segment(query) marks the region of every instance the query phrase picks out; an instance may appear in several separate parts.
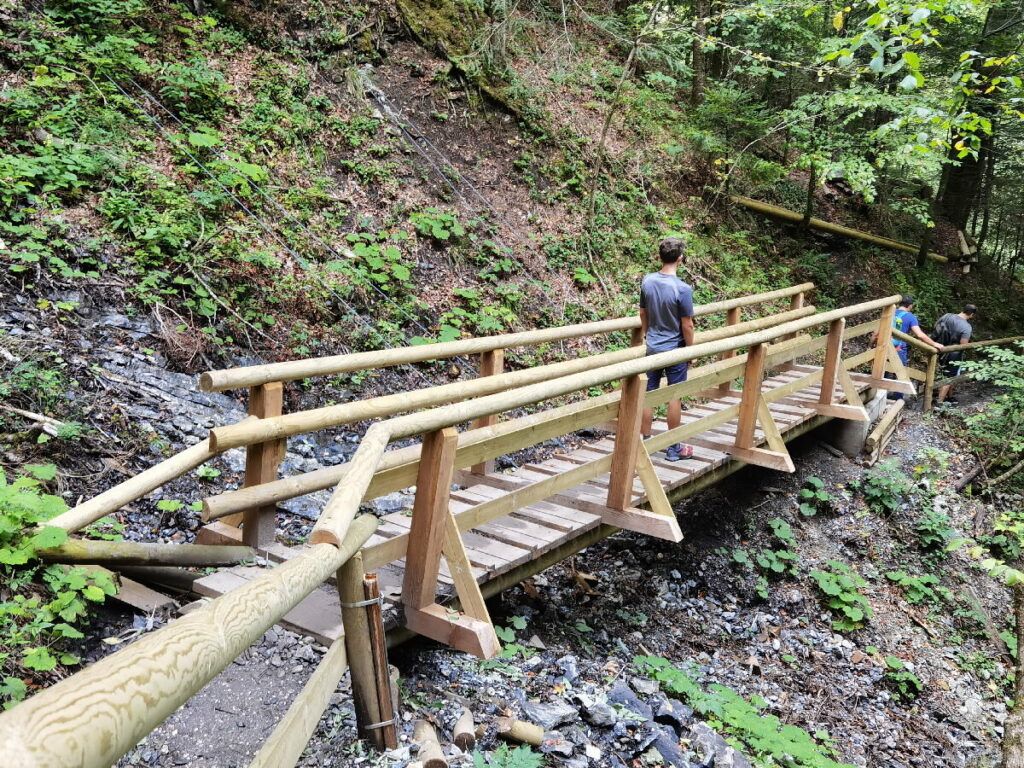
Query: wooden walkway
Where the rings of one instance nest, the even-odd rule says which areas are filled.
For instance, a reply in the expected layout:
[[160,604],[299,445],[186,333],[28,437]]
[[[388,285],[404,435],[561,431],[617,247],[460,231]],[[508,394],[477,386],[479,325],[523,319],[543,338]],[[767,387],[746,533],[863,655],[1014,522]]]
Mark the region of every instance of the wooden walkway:
[[[567,549],[579,550],[616,531],[607,523],[609,472],[463,532],[462,537],[474,577],[486,595],[499,591],[565,557]],[[567,453],[558,453],[539,463],[525,465],[512,472],[475,475],[468,471],[456,472],[457,489],[450,496],[450,509],[455,514],[595,461],[607,459],[615,449],[613,439],[606,437]],[[693,458],[671,463],[659,451],[651,455],[652,465],[670,500],[687,496],[721,467],[731,471],[744,465],[727,453],[736,439],[737,417],[687,440],[694,448]],[[282,625],[328,644],[343,635],[338,591],[331,582],[313,592],[281,621]],[[768,406],[784,440],[795,436],[814,419],[825,421],[819,414],[820,386],[811,386],[772,402]],[[404,558],[375,568],[385,603],[385,623],[389,631],[402,627],[401,598],[405,563]],[[217,572],[194,583],[197,593],[217,597],[266,572],[262,567],[238,567]],[[410,532],[412,519],[409,511],[382,515],[380,527],[362,549],[371,561],[374,547],[390,539]],[[683,423],[694,422],[740,403],[742,392],[734,391],[689,407],[683,413]],[[816,366],[795,365],[762,381],[762,392],[766,393],[819,370]],[[442,560],[437,601],[443,603],[454,598],[453,575]],[[271,560],[289,560],[306,548],[275,545],[266,549]],[[644,506],[648,500],[642,482],[637,477],[633,485],[633,506]],[[860,394],[870,387],[865,375],[853,373],[851,377]],[[846,403],[845,393],[837,383],[833,403]],[[767,440],[761,429],[755,430],[755,445]],[[663,421],[654,425],[655,435],[666,429]]]

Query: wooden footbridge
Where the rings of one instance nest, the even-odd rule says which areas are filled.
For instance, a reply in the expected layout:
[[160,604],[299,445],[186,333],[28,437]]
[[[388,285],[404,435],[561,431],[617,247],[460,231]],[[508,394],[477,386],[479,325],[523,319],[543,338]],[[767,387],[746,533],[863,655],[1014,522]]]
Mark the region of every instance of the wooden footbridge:
[[[200,380],[204,391],[250,388],[249,419],[213,429],[208,438],[49,522],[75,532],[233,447],[247,448],[245,487],[204,500],[202,542],[249,545],[276,563],[273,568],[234,567],[196,581],[196,590],[215,599],[0,715],[0,766],[110,766],[276,623],[283,620],[331,645],[319,667],[251,765],[277,767],[295,764],[345,670],[350,667],[360,732],[381,742],[391,717],[380,621],[398,632],[414,632],[485,658],[500,650],[484,599],[621,529],[678,542],[684,536],[670,504],[716,482],[747,463],[792,472],[786,441],[832,418],[867,420],[862,401],[870,388],[913,392],[912,382],[889,343],[897,295],[822,313],[803,303],[811,283],[697,307],[702,328],[692,347],[645,357],[636,317],[431,345],[208,372]],[[283,415],[283,382],[479,353],[481,374],[477,379]],[[280,479],[278,469],[287,438],[374,419],[350,462]],[[504,350],[618,333],[632,334],[628,348],[515,371],[505,371]],[[305,546],[285,546],[274,539],[277,502],[324,489],[334,489]],[[510,472],[495,471],[494,459],[582,430],[604,436]],[[640,439],[641,410],[681,398],[691,403],[674,430],[661,421],[648,441]],[[412,514],[359,515],[363,502],[414,486]],[[645,371],[692,360],[689,381],[645,392]],[[694,445],[694,457],[673,464],[659,453],[677,441]],[[389,450],[391,442],[420,438],[414,446]],[[866,338],[877,331],[879,343],[871,349]]]

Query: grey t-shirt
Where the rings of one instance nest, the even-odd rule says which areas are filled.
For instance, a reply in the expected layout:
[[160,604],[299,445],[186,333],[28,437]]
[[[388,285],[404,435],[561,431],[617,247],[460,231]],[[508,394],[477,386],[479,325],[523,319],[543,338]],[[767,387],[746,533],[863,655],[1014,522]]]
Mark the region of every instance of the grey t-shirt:
[[647,354],[651,354],[674,350],[684,345],[680,321],[682,317],[693,317],[692,288],[676,276],[658,272],[649,274],[643,278],[640,296],[640,307],[648,312],[648,331],[646,337]]
[[936,340],[949,345],[955,345],[961,343],[961,339],[970,339],[973,330],[971,324],[965,319],[958,314],[949,313],[941,317],[936,324],[937,329],[940,324],[945,324],[948,329],[944,338],[937,338]]

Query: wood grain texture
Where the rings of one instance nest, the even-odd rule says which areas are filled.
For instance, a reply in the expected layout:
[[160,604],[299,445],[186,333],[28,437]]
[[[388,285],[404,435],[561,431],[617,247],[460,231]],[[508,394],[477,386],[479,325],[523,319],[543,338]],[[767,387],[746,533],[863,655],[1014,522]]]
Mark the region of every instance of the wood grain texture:
[[645,380],[641,376],[635,375],[622,380],[614,451],[612,457],[611,479],[607,496],[607,506],[621,510],[632,506],[633,481],[636,473],[637,459],[639,447],[641,419],[643,408],[642,403]]
[[40,692],[13,709],[0,714],[0,765],[24,768],[67,766],[107,768],[208,682],[361,547],[378,523],[372,516],[364,516],[352,524],[351,535],[341,548],[319,545],[201,608]]
[[212,567],[234,565],[254,557],[254,552],[250,547],[185,544],[168,544],[141,542],[71,539],[56,547],[37,550],[37,554],[44,562],[88,564],[111,566],[140,565],[174,565],[188,567]]
[[[249,445],[246,449],[246,460],[243,487],[257,486],[277,479],[279,465],[284,455],[285,445],[283,439],[271,439],[264,442]],[[276,505],[268,504],[243,510],[240,520],[231,518],[224,521],[232,526],[241,523],[244,543],[257,548],[275,541],[276,525]],[[272,382],[262,385],[250,389],[249,415],[254,417],[253,424],[261,420],[281,416],[283,408],[283,385],[279,382]]]
[[[500,349],[482,353],[480,358],[479,377],[498,377],[504,380],[501,375],[504,369],[504,350]],[[476,429],[492,426],[498,423],[499,417],[496,413],[491,415],[479,418],[472,423],[470,429]],[[479,475],[486,474],[494,469],[494,460],[488,460],[472,465],[469,472]]]

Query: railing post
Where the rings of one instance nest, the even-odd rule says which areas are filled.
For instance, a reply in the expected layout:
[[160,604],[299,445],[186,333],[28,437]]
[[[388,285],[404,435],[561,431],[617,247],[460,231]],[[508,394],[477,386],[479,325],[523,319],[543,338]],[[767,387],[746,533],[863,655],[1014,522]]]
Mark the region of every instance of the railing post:
[[765,344],[756,344],[749,348],[744,371],[743,386],[735,442],[736,447],[742,449],[752,449],[758,413],[758,408],[761,398],[761,388],[766,352]]
[[846,322],[844,317],[831,322],[829,326],[826,354],[822,375],[819,399],[819,404],[828,405],[834,403],[834,392],[840,368],[843,337]]
[[[285,440],[272,440],[262,443],[248,446],[246,450],[245,476],[243,487],[249,487],[277,480],[279,465],[283,457]],[[274,542],[276,527],[276,504],[272,504],[244,511],[241,516],[243,543],[258,548]],[[281,381],[250,387],[249,414],[258,418],[281,416],[283,409],[283,386]],[[237,527],[238,515],[224,521]]]
[[610,481],[606,505],[612,509],[623,510],[632,506],[633,481],[636,471],[640,434],[644,389],[642,376],[638,375],[622,379]]
[[877,338],[877,346],[872,365],[871,378],[883,380],[888,356],[888,349],[891,344],[893,323],[896,309],[895,305],[891,305],[882,309],[879,320],[879,326]]
[[[503,372],[504,349],[497,349],[481,353],[479,373],[480,377],[499,375]],[[489,460],[473,465],[470,470],[472,474],[484,475],[494,471],[494,460]],[[492,414],[475,420],[471,425],[471,429],[490,426],[498,423],[499,418],[498,414]]]
[[937,351],[929,354],[926,372],[926,377],[924,385],[924,392],[923,411],[928,412],[932,411],[934,388],[939,354]]
[[[741,317],[741,308],[738,307],[728,310],[727,314],[726,325],[729,326],[737,325],[740,321]],[[725,381],[720,384],[718,388],[720,394],[725,395],[732,391],[732,381]],[[720,359],[725,360],[736,356],[737,351],[734,349],[721,354]]]

